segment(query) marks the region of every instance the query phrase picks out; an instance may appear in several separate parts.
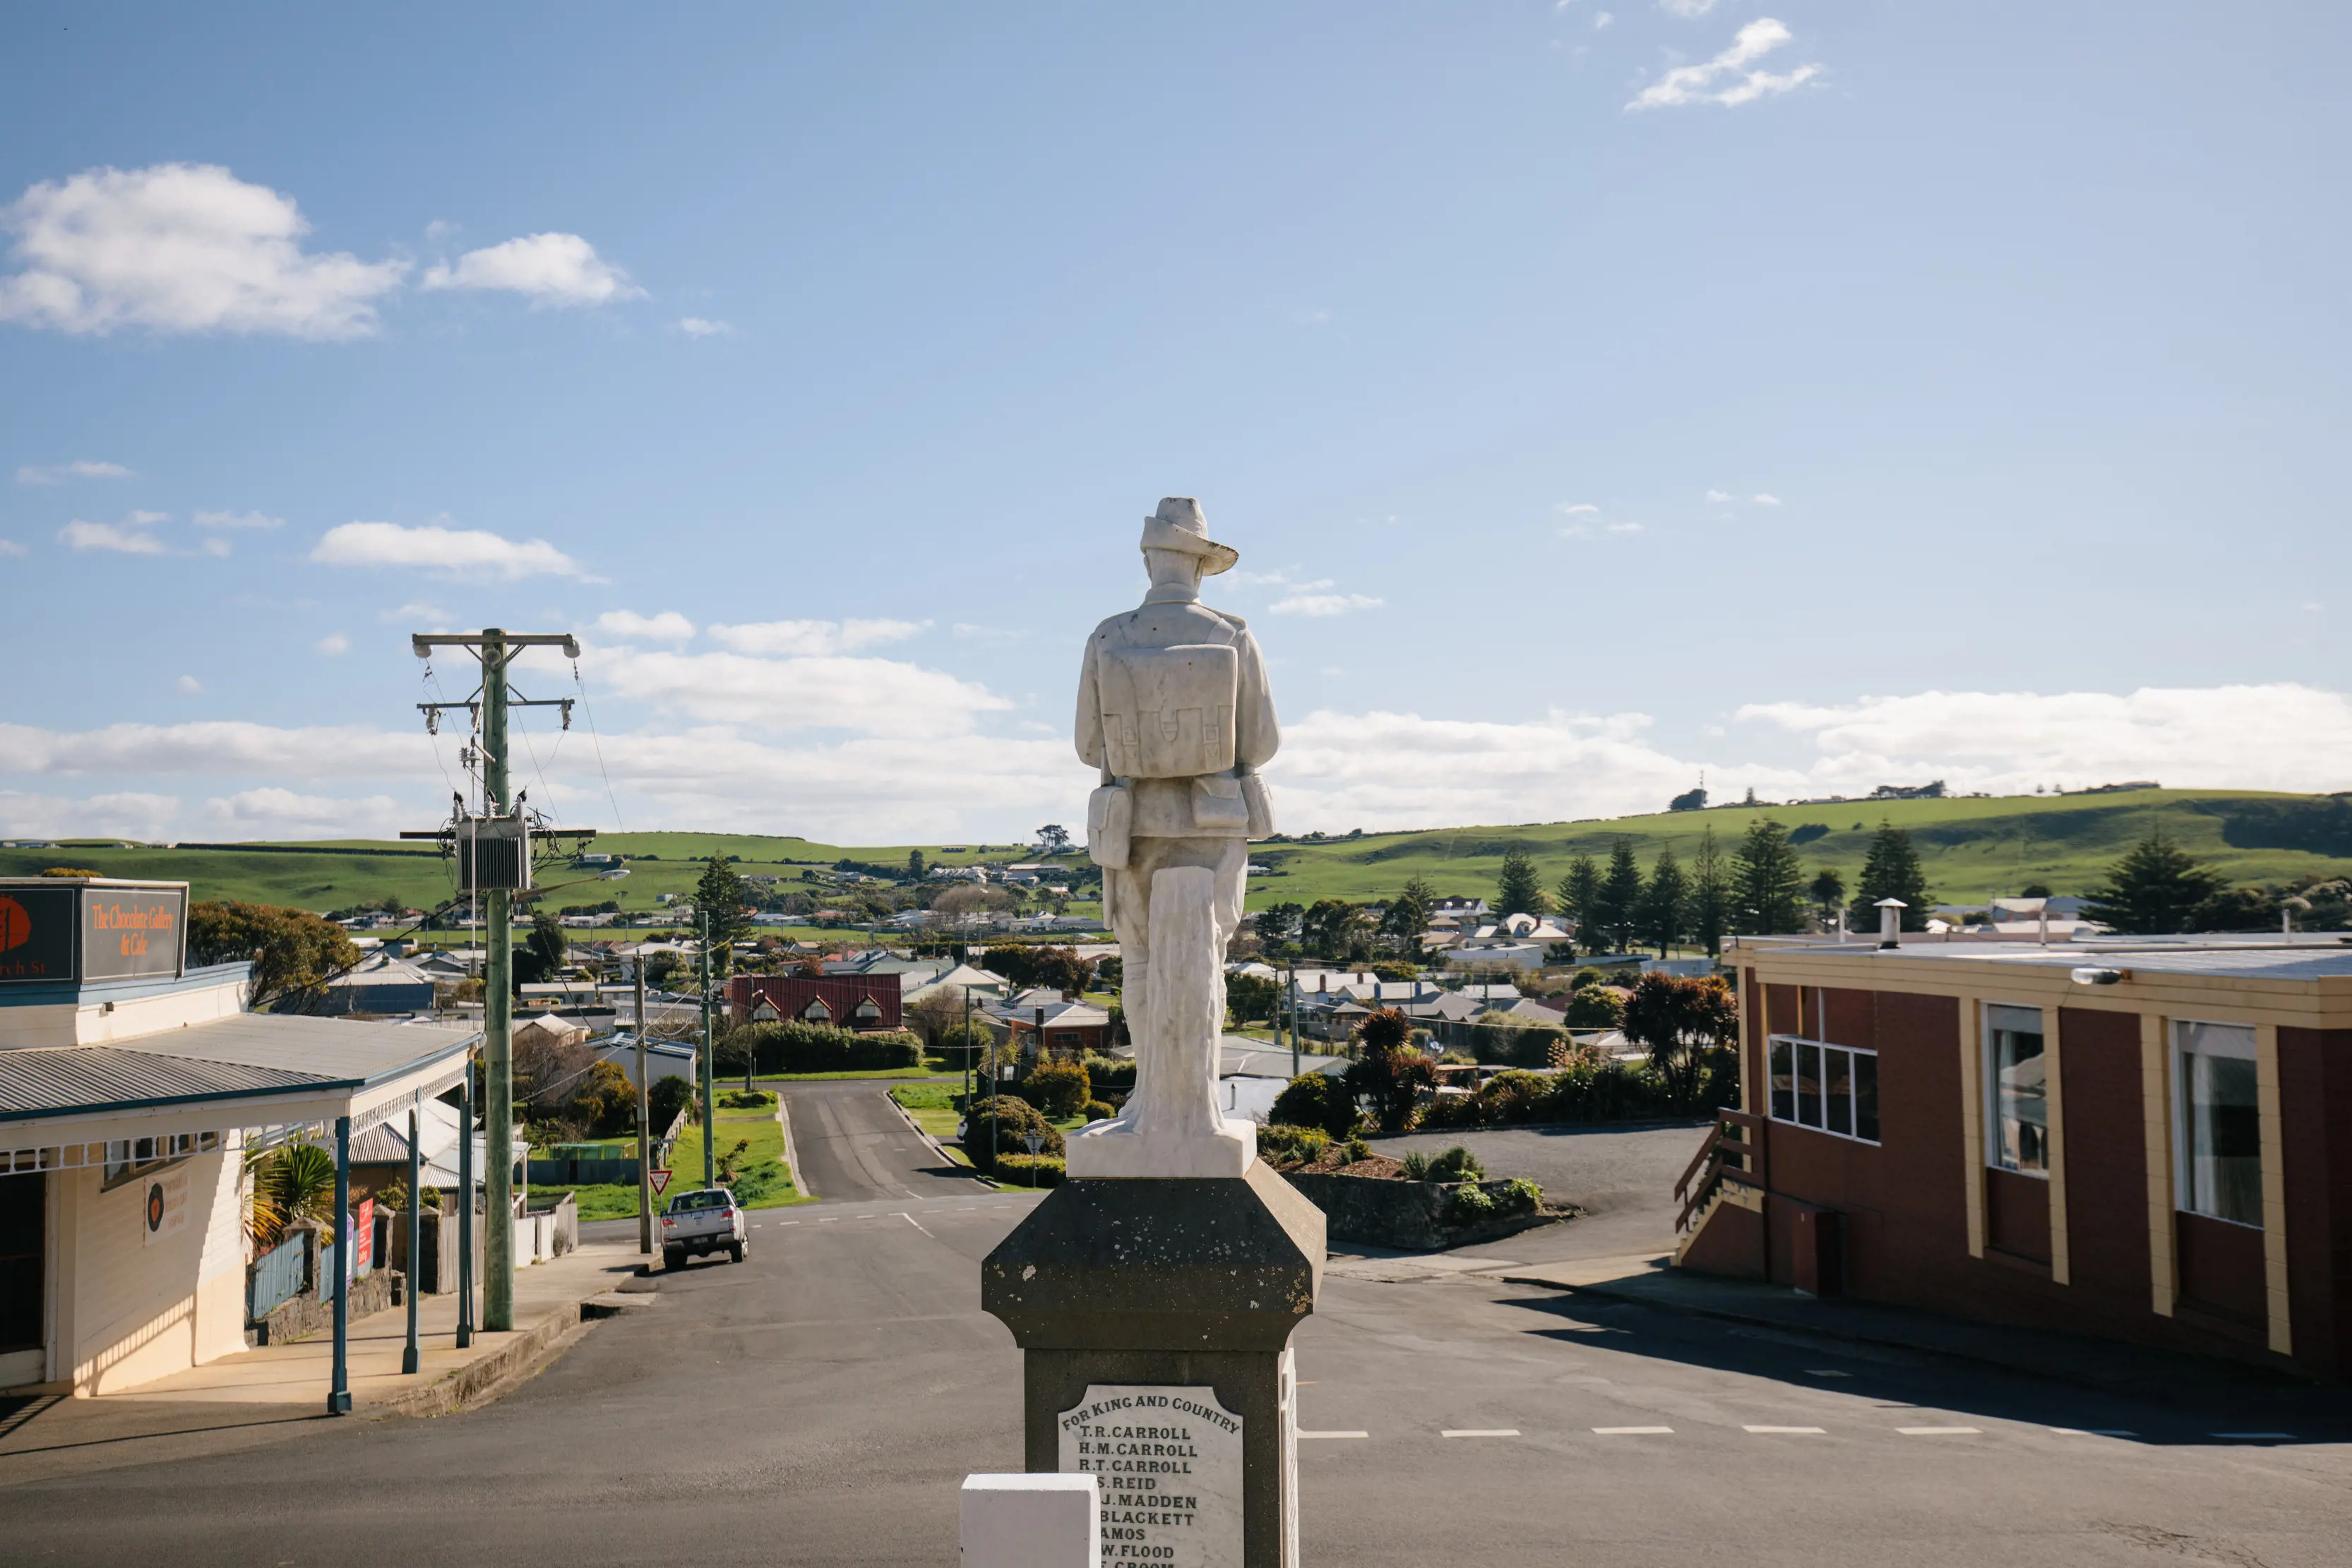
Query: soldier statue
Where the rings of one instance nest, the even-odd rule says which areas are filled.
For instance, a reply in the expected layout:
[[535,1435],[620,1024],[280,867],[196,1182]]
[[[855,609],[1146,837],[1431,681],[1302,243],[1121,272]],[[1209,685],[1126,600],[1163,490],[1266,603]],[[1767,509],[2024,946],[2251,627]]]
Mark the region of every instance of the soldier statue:
[[1169,497],[1145,523],[1140,545],[1151,584],[1139,608],[1104,620],[1087,643],[1076,705],[1076,749],[1100,775],[1087,817],[1089,854],[1103,872],[1104,917],[1121,945],[1123,1005],[1138,1062],[1137,1088],[1118,1118],[1095,1124],[1067,1140],[1070,1176],[1240,1176],[1255,1155],[1255,1126],[1220,1112],[1216,1059],[1224,1019],[1224,951],[1243,915],[1248,841],[1275,831],[1269,798],[1258,772],[1280,744],[1276,718],[1259,647],[1242,619],[1200,603],[1201,580],[1232,568],[1238,552],[1211,540],[1197,500]]

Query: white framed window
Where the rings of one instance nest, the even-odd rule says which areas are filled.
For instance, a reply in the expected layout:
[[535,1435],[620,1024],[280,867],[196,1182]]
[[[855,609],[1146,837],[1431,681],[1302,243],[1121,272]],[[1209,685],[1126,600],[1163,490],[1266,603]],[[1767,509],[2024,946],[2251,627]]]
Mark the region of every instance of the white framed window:
[[1790,1036],[1772,1036],[1769,1040],[1769,1114],[1773,1119],[1871,1144],[1880,1143],[1877,1052]]
[[2049,1119],[2043,1018],[2041,1009],[1987,1003],[1983,1034],[1983,1075],[1986,1103],[1986,1162],[1995,1167],[2047,1178],[2049,1171]]
[[862,1000],[854,1011],[853,1017],[856,1021],[866,1022],[877,1021],[883,1016],[878,1006],[870,997]]
[[826,1023],[831,1021],[833,1016],[830,1008],[820,998],[813,998],[804,1009],[801,1016],[803,1021],[814,1023]]
[[2259,1229],[2263,1225],[2263,1184],[2256,1031],[2251,1026],[2175,1020],[2173,1024],[2176,1205],[2183,1210]]

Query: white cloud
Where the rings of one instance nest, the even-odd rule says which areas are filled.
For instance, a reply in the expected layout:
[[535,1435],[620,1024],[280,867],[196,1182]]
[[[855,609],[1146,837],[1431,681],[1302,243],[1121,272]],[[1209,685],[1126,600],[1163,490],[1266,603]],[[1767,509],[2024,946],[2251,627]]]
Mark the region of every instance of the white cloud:
[[1732,502],[1735,498],[1729,492],[1711,487],[1706,493],[1706,501],[1719,504]]
[[956,622],[951,627],[953,634],[960,639],[999,643],[1023,640],[1030,635],[1030,631],[1021,628],[999,628],[972,623]]
[[348,652],[350,647],[349,638],[343,633],[337,632],[321,638],[313,644],[315,651],[322,654],[331,656],[340,655]]
[[1792,41],[1793,35],[1783,23],[1767,16],[1740,27],[1731,46],[1706,62],[1672,68],[1624,106],[1633,110],[1704,103],[1732,107],[1791,90],[1821,76],[1823,68],[1811,62],[1778,75],[1747,68],[1764,56]]
[[1709,13],[1717,0],[1659,0],[1660,8],[1669,14],[1685,19],[1696,18]]
[[34,185],[0,214],[0,225],[16,236],[11,254],[24,269],[0,278],[0,319],[73,333],[106,333],[131,327],[163,333],[215,331],[282,334],[313,340],[365,336],[376,328],[375,300],[398,287],[409,265],[398,259],[368,264],[347,253],[305,253],[299,243],[310,228],[291,198],[213,165],[170,163],[131,170],[100,168]]
[[167,553],[165,545],[153,535],[137,531],[136,527],[74,519],[58,530],[58,540],[78,551],[94,550],[130,554],[158,555]]
[[[2150,777],[2170,785],[2322,791],[2352,776],[2352,699],[2312,687],[2276,685],[2101,694],[1930,693],[1834,705],[1758,704],[1739,710],[1741,722],[1813,737],[1819,754],[1805,767],[1757,765],[1736,755],[1681,755],[1656,743],[1647,715],[1554,713],[1517,722],[1460,721],[1406,713],[1317,711],[1290,725],[1270,772],[1286,829],[1520,823],[1658,810],[1704,770],[1720,798],[1751,786],[1769,800],[1865,793],[1877,785],[1945,778],[1953,789],[2013,792]],[[607,690],[662,698],[709,723],[604,733],[601,752],[633,826],[798,832],[830,841],[873,844],[1003,833],[1081,810],[1093,776],[1076,762],[1058,725],[1034,737],[986,734],[972,716],[1007,706],[981,688],[886,660],[690,658],[591,649]],[[239,836],[382,831],[427,821],[439,810],[443,779],[426,736],[358,726],[285,729],[226,721],[60,732],[0,723],[0,778],[89,778],[96,792],[82,799],[0,791],[0,834],[121,833],[145,838],[220,831],[223,819],[251,822]],[[592,762],[567,750],[531,795],[573,825],[601,825],[608,810]],[[861,728],[849,737],[761,738],[748,727],[763,723]],[[218,778],[206,800],[184,814],[172,781]]]
[[376,795],[356,800],[305,795],[278,787],[261,787],[206,800],[200,808],[199,816],[209,830],[237,839],[292,839],[389,835],[410,824],[392,796]]
[[1554,509],[1562,515],[1571,517],[1591,515],[1598,515],[1601,509],[1597,505],[1587,503],[1571,504],[1563,502],[1556,505]]
[[255,509],[238,513],[223,510],[199,510],[194,516],[194,522],[198,528],[246,530],[273,529],[283,526],[284,518],[267,516]]
[[682,318],[677,323],[678,329],[689,337],[701,338],[733,335],[734,329],[731,325],[724,321],[688,316]]
[[377,620],[383,624],[410,622],[420,630],[443,630],[451,617],[448,612],[439,607],[421,602],[412,602],[378,613]]
[[886,619],[853,619],[842,621],[793,620],[769,622],[712,625],[707,629],[711,639],[738,653],[759,655],[820,656],[854,653],[870,647],[907,640],[927,630],[931,623]]
[[1607,11],[1601,11],[1595,14],[1591,26],[1596,31],[1605,30],[1612,25],[1614,20],[1613,14]]
[[127,515],[127,521],[131,526],[142,528],[170,521],[170,513],[149,510],[134,510]]
[[1752,504],[1777,507],[1783,504],[1778,497],[1769,493],[1758,493],[1750,497]]
[[180,803],[174,796],[140,792],[109,792],[79,799],[0,789],[0,836],[40,838],[101,836],[152,841],[170,838]]
[[870,735],[908,736],[969,733],[980,713],[1008,709],[1013,705],[983,686],[911,664],[876,658],[809,656],[767,659],[735,653],[694,654],[616,648],[602,650],[595,673],[616,694],[708,723],[774,728],[835,728]]
[[435,570],[454,577],[484,577],[512,580],[541,575],[581,577],[585,573],[576,562],[545,540],[515,541],[486,530],[461,530],[435,526],[406,527],[386,522],[354,521],[332,528],[320,538],[309,559],[329,565],[414,568]]
[[643,296],[645,291],[632,284],[626,272],[601,259],[590,243],[578,235],[551,232],[520,237],[464,254],[454,267],[438,263],[423,275],[420,285],[426,289],[488,289],[515,292],[530,297],[535,305],[583,306]]
[[79,478],[120,478],[131,476],[131,470],[121,465],[104,461],[77,460],[52,465],[22,465],[16,470],[15,480],[21,485],[52,486]]
[[203,685],[191,675],[184,674],[177,678],[174,684],[176,690],[184,695],[199,695],[204,689]]
[[1925,693],[1905,697],[1873,697],[1844,705],[1753,704],[1738,709],[1737,717],[1811,736],[1822,755],[1811,775],[1826,788],[1866,789],[1879,783],[1941,775],[1956,789],[2014,791],[2053,781],[2069,788],[2130,779],[2159,779],[2168,785],[2312,791],[2336,789],[2352,769],[2352,706],[2344,695],[2296,684],[2212,688],[2144,688],[2129,693]]
[[1357,593],[1293,592],[1268,606],[1272,613],[1300,614],[1311,617],[1330,617],[1384,607],[1383,599]]
[[0,537],[0,557],[22,557],[28,553],[27,548],[19,541]]
[[596,629],[616,638],[667,642],[686,642],[695,636],[696,627],[683,615],[675,612],[663,612],[648,618],[628,610],[604,612],[595,622]]
[[1607,525],[1607,531],[1612,534],[1623,535],[1641,533],[1644,526],[1637,522],[1619,522]]
[[225,558],[232,553],[232,546],[227,539],[216,536],[203,539],[199,552],[207,557]]

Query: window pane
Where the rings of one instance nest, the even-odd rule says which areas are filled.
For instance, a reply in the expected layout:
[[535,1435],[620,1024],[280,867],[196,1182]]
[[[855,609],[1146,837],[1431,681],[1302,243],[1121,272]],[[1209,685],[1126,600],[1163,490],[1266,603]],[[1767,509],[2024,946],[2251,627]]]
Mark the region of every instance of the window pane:
[[1877,1080],[1878,1058],[1874,1054],[1856,1052],[1853,1063],[1855,1135],[1874,1142],[1880,1139]]
[[1818,1044],[1800,1041],[1797,1045],[1797,1121],[1803,1125],[1820,1127],[1822,1124],[1821,1099],[1822,1070],[1822,1049]]
[[1853,1128],[1851,1053],[1841,1050],[1825,1050],[1827,1130],[1840,1134],[1852,1134]]
[[2257,1228],[2263,1224],[2257,1063],[2244,1058],[2183,1052],[2184,1122],[2183,1146],[2188,1176],[2189,1207],[2197,1212]]
[[[2043,1050],[2039,1014],[2030,1009],[1993,1008],[1989,1051],[1992,1119],[1989,1149],[1994,1163],[2008,1169],[2035,1173],[2046,1173],[2048,1118]],[[2031,1018],[2032,1029],[2009,1026],[2021,1025]]]
[[1784,1038],[1775,1038],[1770,1044],[1770,1116],[1782,1121],[1794,1121],[1793,1051],[1791,1042]]

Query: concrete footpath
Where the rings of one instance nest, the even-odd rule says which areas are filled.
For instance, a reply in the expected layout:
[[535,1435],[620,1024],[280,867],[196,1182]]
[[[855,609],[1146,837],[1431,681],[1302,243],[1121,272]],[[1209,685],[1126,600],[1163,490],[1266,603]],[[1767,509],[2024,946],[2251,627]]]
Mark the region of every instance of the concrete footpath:
[[82,1399],[48,1393],[0,1401],[0,1485],[99,1465],[146,1462],[291,1437],[311,1422],[443,1414],[495,1396],[535,1372],[595,1319],[657,1304],[652,1280],[635,1280],[642,1259],[633,1239],[589,1241],[562,1258],[519,1270],[515,1280],[515,1329],[497,1334],[478,1330],[467,1350],[454,1347],[457,1301],[455,1295],[425,1295],[419,1304],[420,1371],[409,1375],[400,1372],[407,1335],[405,1305],[355,1321],[348,1333],[348,1374],[354,1411],[347,1418],[324,1414],[332,1363],[332,1334],[243,1352],[121,1392]]

